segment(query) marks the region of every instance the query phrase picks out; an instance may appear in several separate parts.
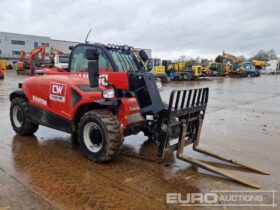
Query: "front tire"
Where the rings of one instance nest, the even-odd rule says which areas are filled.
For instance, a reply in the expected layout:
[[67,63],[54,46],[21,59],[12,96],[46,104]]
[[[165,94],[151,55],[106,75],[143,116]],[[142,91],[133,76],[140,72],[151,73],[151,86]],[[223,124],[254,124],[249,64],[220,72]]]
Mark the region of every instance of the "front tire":
[[29,107],[27,99],[19,97],[13,99],[11,104],[10,111],[10,120],[13,128],[16,133],[20,135],[30,135],[34,134],[37,130],[38,129],[38,125],[33,123],[29,118],[28,115],[28,111]]
[[81,119],[79,124],[78,131],[78,137],[82,153],[89,159],[96,162],[105,162],[110,161],[116,158],[120,151],[123,141],[123,130],[120,123],[117,119],[115,115],[108,111],[102,110],[96,110],[94,111],[90,111],[85,113]]

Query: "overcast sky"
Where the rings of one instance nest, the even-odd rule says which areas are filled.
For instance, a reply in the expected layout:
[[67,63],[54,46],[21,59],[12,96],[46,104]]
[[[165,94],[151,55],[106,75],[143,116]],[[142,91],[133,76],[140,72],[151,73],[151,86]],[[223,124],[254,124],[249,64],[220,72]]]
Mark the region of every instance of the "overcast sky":
[[148,48],[152,49],[153,55],[168,59],[178,58],[182,55],[189,57],[215,57],[224,50],[230,53],[238,55],[244,54],[248,56],[253,54],[260,49],[268,50],[273,48],[280,54],[280,0],[201,0],[197,1],[191,0],[132,0],[80,0],[76,1],[64,0],[22,0],[18,1],[8,0],[0,0],[2,10],[1,14],[0,31],[49,36],[54,39],[58,39],[83,42],[89,29],[93,27],[93,32],[88,40],[92,42],[127,44],[137,47]]

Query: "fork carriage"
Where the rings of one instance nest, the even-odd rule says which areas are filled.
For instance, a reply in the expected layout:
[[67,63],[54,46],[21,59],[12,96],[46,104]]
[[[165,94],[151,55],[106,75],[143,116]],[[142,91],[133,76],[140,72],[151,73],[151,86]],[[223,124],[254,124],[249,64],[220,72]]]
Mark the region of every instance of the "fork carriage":
[[[162,101],[158,91],[153,91],[156,87],[151,81],[153,80],[152,75],[146,74],[139,77],[139,73],[138,76],[133,78],[134,79],[132,88],[133,88],[136,94],[142,115],[154,126],[152,130],[155,130],[156,140],[158,144],[157,155],[158,159],[162,159],[166,151],[176,151],[176,157],[181,160],[196,166],[223,176],[235,181],[254,188],[258,188],[262,187],[258,183],[230,173],[224,170],[200,160],[193,159],[184,154],[184,146],[192,145],[193,150],[223,161],[245,168],[258,173],[268,175],[269,173],[263,170],[236,160],[224,156],[199,147],[200,135],[206,110],[208,102],[209,90],[208,88],[204,88],[183,90],[173,90],[171,93],[168,106],[166,107]],[[144,97],[146,100],[142,101]],[[176,143],[170,144],[175,141]]]

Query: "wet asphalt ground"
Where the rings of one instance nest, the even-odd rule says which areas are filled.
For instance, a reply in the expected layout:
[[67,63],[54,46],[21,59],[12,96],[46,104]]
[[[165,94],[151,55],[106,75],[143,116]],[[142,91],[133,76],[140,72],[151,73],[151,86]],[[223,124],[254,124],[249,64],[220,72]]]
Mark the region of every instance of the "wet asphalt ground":
[[[256,190],[198,168],[176,159],[175,154],[169,154],[161,164],[150,160],[155,158],[156,145],[141,134],[125,138],[125,140],[120,157],[116,161],[105,164],[93,163],[82,156],[78,148],[72,145],[70,135],[41,126],[34,136],[22,137],[15,134],[10,124],[9,115],[10,102],[8,98],[11,91],[17,89],[17,83],[23,81],[26,76],[17,75],[13,72],[6,72],[5,79],[0,82],[0,209],[145,209],[236,209],[236,207],[184,207],[177,204],[166,204],[166,193],[180,193],[185,196],[189,193],[201,192],[205,193],[215,190]],[[258,182],[262,185],[261,191],[279,190],[280,184],[280,76],[262,76],[258,78],[212,78],[189,82],[172,82],[165,85],[161,94],[166,101],[172,89],[210,87],[210,96],[201,136],[201,144],[205,148],[248,163],[264,168],[269,171],[272,175],[261,175],[244,170],[192,151],[191,148],[186,148],[185,153],[195,158],[201,159],[239,175]],[[263,198],[263,203],[270,203],[274,200],[271,192],[262,192]],[[274,202],[279,205],[280,201],[279,191],[275,193]],[[267,207],[240,207],[244,209],[267,209]]]

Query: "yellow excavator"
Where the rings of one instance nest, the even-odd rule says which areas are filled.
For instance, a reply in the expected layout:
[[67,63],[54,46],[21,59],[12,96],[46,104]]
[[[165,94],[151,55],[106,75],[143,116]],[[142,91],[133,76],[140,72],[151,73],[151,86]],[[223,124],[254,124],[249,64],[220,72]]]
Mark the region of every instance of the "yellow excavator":
[[257,70],[256,70],[254,65],[250,62],[242,62],[240,59],[233,55],[226,53],[223,51],[222,55],[223,63],[224,64],[226,63],[225,60],[230,60],[232,64],[232,65],[229,69],[229,76],[234,76],[249,77],[253,77],[260,76],[260,72]]
[[225,59],[231,60],[232,64],[232,71],[242,71],[244,70],[244,66],[243,65],[239,65],[243,62],[240,59],[233,55],[228,53],[225,53],[223,50],[222,57],[223,59],[224,57],[223,62],[223,63],[227,63],[225,61]]

